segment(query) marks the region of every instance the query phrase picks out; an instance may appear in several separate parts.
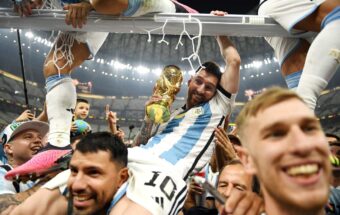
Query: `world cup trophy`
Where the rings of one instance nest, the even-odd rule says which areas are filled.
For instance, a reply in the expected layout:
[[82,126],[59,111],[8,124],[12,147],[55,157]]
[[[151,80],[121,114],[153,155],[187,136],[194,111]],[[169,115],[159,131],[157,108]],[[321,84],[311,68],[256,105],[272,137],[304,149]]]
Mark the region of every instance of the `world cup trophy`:
[[171,65],[164,67],[164,68],[160,77],[157,81],[154,88],[154,95],[159,95],[163,98],[161,100],[155,103],[151,104],[146,107],[146,113],[149,119],[156,123],[163,123],[168,121],[170,117],[170,107],[174,100],[176,95],[180,90],[183,78],[182,72],[178,66]]

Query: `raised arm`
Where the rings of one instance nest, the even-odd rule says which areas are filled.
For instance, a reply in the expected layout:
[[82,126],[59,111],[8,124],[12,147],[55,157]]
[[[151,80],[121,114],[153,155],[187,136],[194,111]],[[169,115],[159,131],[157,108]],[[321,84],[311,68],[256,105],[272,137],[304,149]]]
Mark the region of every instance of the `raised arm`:
[[221,54],[224,60],[226,65],[222,76],[220,82],[220,86],[225,90],[228,92],[233,94],[238,92],[239,88],[240,71],[240,67],[241,59],[239,54],[233,43],[231,42],[227,36],[218,36],[217,38],[218,46],[219,44]]
[[[222,56],[224,60],[226,65],[224,71],[224,72],[221,78],[220,85],[222,88],[228,92],[233,94],[238,92],[239,88],[239,83],[240,69],[241,59],[239,54],[236,48],[232,42],[231,42],[227,36],[217,36],[217,40],[220,50]],[[212,14],[216,16],[223,16],[227,15],[227,13],[223,11],[211,11],[211,15]]]

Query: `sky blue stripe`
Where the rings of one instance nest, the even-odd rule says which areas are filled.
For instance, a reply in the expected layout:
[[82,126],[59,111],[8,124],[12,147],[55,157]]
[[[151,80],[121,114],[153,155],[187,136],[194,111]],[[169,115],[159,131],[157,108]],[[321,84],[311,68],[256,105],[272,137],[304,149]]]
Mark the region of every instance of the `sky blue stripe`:
[[172,148],[167,151],[163,152],[160,156],[162,158],[166,160],[174,165],[180,160],[187,156],[188,154],[200,139],[200,137],[202,134],[204,129],[206,128],[210,121],[212,115],[209,103],[205,103],[203,107],[204,111],[204,114],[200,115],[196,120],[193,125],[191,125],[187,131]]
[[154,136],[146,145],[142,145],[141,147],[147,149],[149,149],[160,143],[165,136],[173,132],[174,128],[178,127],[179,125],[182,121],[184,117],[184,116],[178,119],[175,119],[176,117],[169,122],[165,128],[161,133]]
[[324,19],[321,24],[321,29],[323,29],[326,25],[332,21],[339,19],[340,18],[339,14],[340,16],[340,6],[338,7],[337,7],[327,15]]
[[109,209],[107,210],[107,214],[109,214],[112,209],[115,205],[123,196],[124,195],[125,195],[128,185],[128,183],[126,183],[124,188],[116,195],[114,197],[112,201],[111,202]]

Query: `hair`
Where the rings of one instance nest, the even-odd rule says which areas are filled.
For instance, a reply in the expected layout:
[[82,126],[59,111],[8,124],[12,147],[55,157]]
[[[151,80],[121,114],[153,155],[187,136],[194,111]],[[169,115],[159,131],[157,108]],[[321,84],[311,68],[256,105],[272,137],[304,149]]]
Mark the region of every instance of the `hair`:
[[99,151],[105,151],[110,153],[111,160],[120,164],[125,167],[126,165],[127,167],[127,157],[128,153],[127,148],[122,141],[117,138],[112,134],[108,132],[97,132],[95,133],[89,134],[84,137],[77,145],[75,151],[78,151],[82,153],[95,153]]
[[[253,193],[254,192],[258,194],[260,193],[260,184],[258,179],[255,174],[254,176],[253,174],[252,179],[252,185],[251,189]],[[220,173],[222,173],[225,168],[232,165],[240,165],[244,167],[243,163],[238,159],[236,158],[237,159],[233,159],[228,162],[227,163],[227,164],[223,166],[219,172]],[[219,174],[218,178],[217,183],[219,182],[220,176]]]
[[220,68],[218,64],[212,61],[210,61],[203,63],[202,66],[201,66],[194,72],[197,73],[201,70],[203,69],[207,72],[214,75],[218,79],[218,83],[220,82],[222,74]]
[[336,141],[340,141],[339,135],[338,137],[337,135],[330,133],[325,133],[326,137],[331,137],[336,139]]
[[81,102],[84,103],[89,104],[89,101],[85,99],[79,98],[78,97],[76,102],[77,104]]
[[291,99],[297,99],[301,101],[302,102],[304,102],[296,93],[290,90],[278,87],[272,87],[257,96],[252,100],[246,104],[240,112],[236,119],[236,125],[238,129],[238,133],[240,137],[242,144],[245,144],[244,138],[246,134],[244,132],[244,128],[250,117],[254,117],[261,111],[262,111],[267,108],[274,105]]

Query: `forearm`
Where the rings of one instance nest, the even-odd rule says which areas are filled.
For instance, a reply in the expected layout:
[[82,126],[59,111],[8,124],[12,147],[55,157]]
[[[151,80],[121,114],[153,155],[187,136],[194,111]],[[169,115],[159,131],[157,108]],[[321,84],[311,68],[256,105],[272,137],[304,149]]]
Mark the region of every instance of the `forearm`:
[[128,7],[128,0],[91,0],[91,3],[95,10],[99,13],[111,15],[119,15],[123,13]]
[[42,184],[38,184],[30,189],[16,194],[4,194],[0,195],[0,213],[7,209],[9,206],[14,205],[16,205],[15,206],[20,204],[30,196],[34,193],[40,188]]
[[219,36],[217,39],[220,49],[221,54],[226,64],[225,71],[222,76],[220,83],[221,86],[230,93],[237,93],[237,92],[239,88],[239,83],[240,69],[241,59],[239,54],[233,43],[225,36]]
[[144,119],[144,121],[139,132],[136,136],[134,140],[133,146],[138,146],[146,144],[151,137],[152,127],[153,129],[153,123],[152,121],[148,119]]

